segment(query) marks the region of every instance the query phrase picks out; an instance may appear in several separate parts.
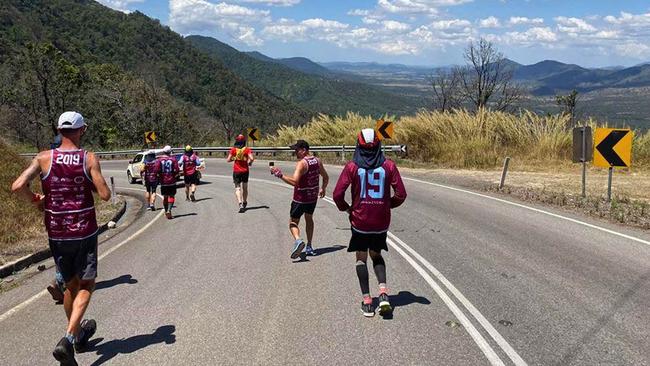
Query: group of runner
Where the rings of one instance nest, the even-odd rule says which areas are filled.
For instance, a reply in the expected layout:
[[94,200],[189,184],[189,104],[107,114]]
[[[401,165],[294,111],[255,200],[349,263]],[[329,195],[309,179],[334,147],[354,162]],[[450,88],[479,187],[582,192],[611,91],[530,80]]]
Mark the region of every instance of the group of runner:
[[[95,214],[93,192],[97,192],[102,200],[109,200],[111,193],[102,175],[99,161],[94,154],[81,148],[80,141],[87,128],[84,118],[78,112],[65,112],[59,117],[58,126],[62,141],[59,147],[39,153],[12,185],[12,190],[44,211],[50,247],[57,271],[65,284],[63,302],[68,321],[65,334],[56,345],[52,355],[63,365],[76,365],[75,352],[83,351],[96,329],[96,321],[83,318],[93,292],[97,273],[97,239],[98,229]],[[407,194],[399,172],[394,162],[384,157],[380,142],[373,129],[364,129],[358,134],[354,158],[344,166],[333,192],[333,199],[338,209],[348,214],[352,234],[347,251],[356,254],[355,267],[361,291],[361,310],[367,318],[375,315],[370,289],[367,259],[370,255],[378,284],[378,310],[381,316],[393,312],[388,293],[385,262],[380,251],[388,249],[386,241],[392,210],[404,202]],[[308,142],[299,139],[292,147],[298,160],[292,175],[284,175],[281,169],[269,163],[270,173],[294,188],[290,212],[289,229],[294,241],[290,256],[294,260],[303,254],[316,255],[312,245],[314,230],[313,216],[318,199],[325,197],[329,178],[321,160],[311,154]],[[168,146],[162,149],[162,156],[157,158],[154,151],[147,154],[142,176],[148,193],[149,209],[155,209],[155,191],[159,183],[164,198],[163,205],[167,218],[172,218],[171,211],[175,201],[177,179],[182,168],[185,176],[186,199],[194,201],[198,181],[197,170],[202,163],[188,144],[180,162],[172,156],[172,149]],[[233,163],[233,179],[239,212],[245,212],[247,206],[249,169],[254,161],[253,151],[245,145],[245,137],[239,134],[226,160]],[[32,193],[29,183],[40,175],[44,194]],[[307,242],[302,239],[299,227],[300,219],[305,215]],[[349,187],[351,192],[351,202],[347,202],[345,197]]]
[[141,170],[141,177],[146,189],[145,197],[149,205],[147,210],[155,211],[156,190],[159,184],[161,187],[161,194],[163,197],[163,207],[167,219],[172,219],[172,209],[174,205],[177,191],[176,183],[182,170],[185,187],[186,201],[196,202],[195,194],[197,185],[199,184],[199,171],[202,165],[201,161],[189,144],[184,148],[184,153],[178,160],[172,156],[172,148],[166,145],[162,150],[162,156],[156,158],[156,151],[150,150],[146,153],[143,167]]

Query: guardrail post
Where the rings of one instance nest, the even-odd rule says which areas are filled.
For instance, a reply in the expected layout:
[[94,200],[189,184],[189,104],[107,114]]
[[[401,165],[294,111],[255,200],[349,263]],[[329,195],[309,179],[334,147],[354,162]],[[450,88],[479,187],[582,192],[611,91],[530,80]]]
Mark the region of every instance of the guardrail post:
[[341,156],[341,161],[344,162],[345,162],[345,145],[342,145]]
[[110,178],[111,186],[111,203],[114,204],[116,203],[116,197],[115,188],[114,177],[111,176]]
[[510,157],[506,157],[504,163],[503,169],[501,177],[500,185],[499,186],[499,190],[503,189],[505,182],[506,177],[510,159]]

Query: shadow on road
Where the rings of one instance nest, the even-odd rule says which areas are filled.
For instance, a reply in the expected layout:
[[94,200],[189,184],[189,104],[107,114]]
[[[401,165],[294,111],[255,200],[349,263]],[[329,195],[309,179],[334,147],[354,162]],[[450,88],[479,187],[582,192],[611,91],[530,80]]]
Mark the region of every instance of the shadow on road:
[[128,274],[127,275],[123,275],[110,280],[100,281],[96,283],[95,290],[99,290],[108,288],[116,286],[122,284],[134,284],[139,283],[137,279],[132,278],[132,275]]
[[203,185],[208,185],[213,183],[209,181],[206,181],[200,180],[198,185],[200,186]]
[[94,352],[100,356],[92,365],[101,365],[109,361],[120,354],[129,354],[152,345],[160,343],[168,344],[172,344],[176,342],[176,336],[174,333],[176,329],[174,325],[166,325],[158,328],[151,334],[147,334],[139,335],[123,339],[114,340],[102,343],[103,338],[99,338],[91,341],[89,352]]
[[347,248],[347,246],[339,245],[336,245],[328,247],[316,248],[315,247],[314,251],[317,257],[318,256],[338,251]]
[[211,197],[206,197],[204,198],[197,199],[193,202],[197,203],[202,201],[214,199]]
[[248,207],[244,210],[247,211],[251,210],[266,209],[270,209],[270,207],[266,205],[262,205],[260,206],[256,206]]
[[195,216],[198,214],[193,212],[194,213],[180,214],[175,214],[173,215],[173,219],[175,219],[188,216]]
[[[389,295],[389,300],[393,308],[394,309],[406,306],[415,303],[427,305],[431,304],[430,300],[425,297],[421,296],[417,296],[409,291],[401,291],[395,295]],[[387,320],[393,319],[393,313],[382,317]],[[376,308],[378,305],[378,299],[373,299],[374,305]]]

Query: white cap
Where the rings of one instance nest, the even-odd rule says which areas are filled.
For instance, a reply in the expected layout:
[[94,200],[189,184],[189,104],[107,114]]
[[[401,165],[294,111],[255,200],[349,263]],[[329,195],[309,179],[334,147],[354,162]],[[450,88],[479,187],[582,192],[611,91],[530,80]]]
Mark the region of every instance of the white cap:
[[163,153],[168,154],[169,154],[173,151],[172,150],[171,146],[167,145],[162,149]]
[[68,111],[61,114],[58,121],[58,129],[77,129],[86,126],[86,124],[82,115],[76,112]]
[[371,128],[361,129],[361,135],[365,143],[369,144],[373,142],[375,138],[375,133],[374,129]]

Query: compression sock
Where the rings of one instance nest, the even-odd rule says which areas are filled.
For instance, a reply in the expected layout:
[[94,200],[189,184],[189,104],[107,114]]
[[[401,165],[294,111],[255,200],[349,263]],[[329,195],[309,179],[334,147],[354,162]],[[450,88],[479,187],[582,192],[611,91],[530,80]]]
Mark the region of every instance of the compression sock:
[[373,267],[378,281],[380,285],[386,283],[386,268],[384,259],[380,256],[373,258]]
[[370,292],[369,287],[369,276],[367,266],[365,261],[358,260],[356,264],[356,270],[362,294],[365,296],[369,296]]
[[168,208],[169,206],[168,202],[168,198],[165,198],[163,202],[163,205],[165,212],[168,212]]
[[169,211],[170,213],[172,208],[173,208],[175,201],[175,197],[169,197],[168,201],[169,203]]

